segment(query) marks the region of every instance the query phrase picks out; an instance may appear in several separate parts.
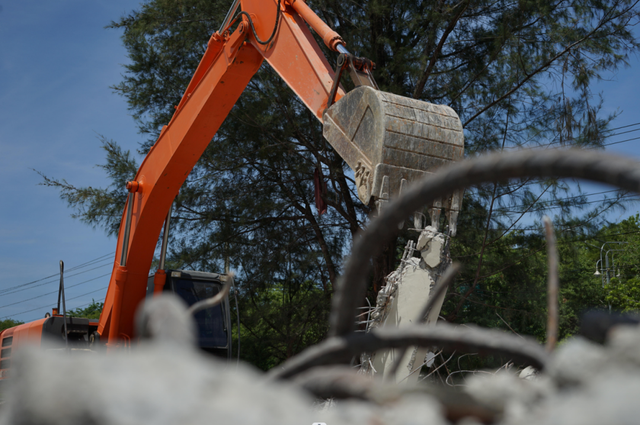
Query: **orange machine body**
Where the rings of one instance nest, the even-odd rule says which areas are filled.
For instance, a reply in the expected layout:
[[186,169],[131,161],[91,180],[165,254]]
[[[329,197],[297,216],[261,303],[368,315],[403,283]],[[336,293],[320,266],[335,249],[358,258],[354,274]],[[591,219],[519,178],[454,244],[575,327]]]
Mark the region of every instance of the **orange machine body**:
[[63,333],[63,323],[66,319],[61,315],[55,313],[48,317],[13,327],[0,332],[0,380],[9,377],[12,358],[12,354],[15,348],[28,345],[34,347],[39,347],[43,344],[43,340],[47,339],[50,343],[49,348],[55,349],[60,347],[60,343],[66,338],[70,348],[77,348],[79,342],[84,347],[84,337],[95,331],[98,326],[97,321],[92,319],[72,318],[67,316],[66,320],[68,328],[65,330],[74,335],[71,338]]
[[17,346],[32,345],[38,347],[40,346],[42,339],[43,324],[46,319],[40,319],[35,321],[13,327],[0,332],[0,380],[5,379],[9,376],[10,372],[12,352]]

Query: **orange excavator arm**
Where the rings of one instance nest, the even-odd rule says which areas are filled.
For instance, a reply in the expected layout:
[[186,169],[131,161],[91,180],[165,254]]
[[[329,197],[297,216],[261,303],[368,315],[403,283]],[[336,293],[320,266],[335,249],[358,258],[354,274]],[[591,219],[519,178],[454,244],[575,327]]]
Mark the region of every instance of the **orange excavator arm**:
[[[341,38],[317,17],[302,0],[241,0],[242,11],[232,20],[238,1],[234,4],[222,28],[211,37],[206,51],[175,113],[142,163],[134,180],[128,183],[129,196],[119,231],[114,267],[99,324],[98,331],[110,348],[133,338],[134,314],[140,302],[145,298],[148,276],[156,245],[165,219],[180,188],[251,79],[265,59],[321,122],[330,97],[337,100],[345,95],[337,84],[333,95],[334,72],[305,23],[309,24],[331,50],[347,53]],[[156,292],[164,286],[164,270],[158,270],[154,283]],[[228,29],[235,22],[239,23],[231,34]]]

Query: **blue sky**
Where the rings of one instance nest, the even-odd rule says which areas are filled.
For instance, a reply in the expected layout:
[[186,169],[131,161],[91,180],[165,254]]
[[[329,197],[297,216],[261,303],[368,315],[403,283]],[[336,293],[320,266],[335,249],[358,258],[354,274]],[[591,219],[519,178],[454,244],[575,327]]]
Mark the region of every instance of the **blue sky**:
[[[142,139],[127,109],[125,99],[113,93],[109,87],[120,82],[123,64],[128,61],[120,40],[121,31],[103,28],[109,23],[136,7],[139,2],[119,0],[24,0],[7,2],[0,0],[0,200],[0,319],[8,317],[26,321],[42,317],[57,302],[58,260],[64,260],[68,271],[66,280],[68,308],[75,308],[104,298],[116,242],[115,238],[107,238],[102,230],[92,228],[70,217],[70,211],[55,189],[40,186],[41,178],[33,169],[52,177],[64,178],[74,185],[102,187],[108,184],[104,172],[94,165],[103,163],[104,156],[97,138],[98,133],[117,141],[126,149],[135,150]],[[595,88],[605,93],[605,111],[620,110],[621,114],[612,127],[619,127],[640,122],[637,99],[640,89],[640,61],[632,56],[630,68],[623,69]],[[640,158],[640,140],[610,146],[610,151]],[[640,136],[640,131],[613,137],[612,141]],[[614,216],[613,220],[637,213],[637,208],[633,207],[625,213]],[[604,189],[588,186],[584,191],[593,192]]]
[[[63,260],[67,269],[101,257],[105,260],[82,269],[85,273],[67,279],[67,286],[81,284],[67,290],[67,299],[91,292],[96,292],[69,301],[70,308],[103,299],[113,258],[105,255],[114,251],[116,241],[70,217],[70,212],[56,190],[38,185],[41,179],[33,168],[51,177],[66,178],[72,185],[101,187],[106,185],[105,173],[94,164],[104,163],[97,133],[116,140],[128,149],[135,149],[141,137],[122,97],[113,94],[109,86],[119,82],[123,64],[128,60],[120,39],[121,31],[103,29],[111,20],[115,20],[136,6],[137,2],[118,0],[66,0],[46,1],[24,0],[7,2],[0,0],[0,114],[2,121],[0,128],[0,263],[0,317],[10,316],[20,320],[29,320],[42,317],[47,310],[57,302],[57,293],[10,306],[4,306],[57,290],[57,277],[33,285],[50,282],[32,289],[10,294],[2,290],[58,273],[58,260]],[[107,276],[82,284],[103,274]]]

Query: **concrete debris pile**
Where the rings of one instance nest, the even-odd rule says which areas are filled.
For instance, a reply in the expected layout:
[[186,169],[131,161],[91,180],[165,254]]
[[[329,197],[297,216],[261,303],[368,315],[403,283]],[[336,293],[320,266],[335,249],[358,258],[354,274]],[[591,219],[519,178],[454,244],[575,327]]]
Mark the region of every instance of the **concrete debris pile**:
[[501,413],[498,423],[515,425],[544,424],[586,425],[593,424],[636,424],[640,415],[640,403],[636,400],[640,390],[640,327],[623,325],[610,330],[606,346],[599,345],[582,338],[574,338],[561,345],[551,358],[545,373],[539,373],[534,379],[520,379],[515,374],[504,373],[493,376],[479,375],[473,377],[465,390],[476,400]]
[[[148,329],[143,333],[151,337],[129,351],[106,356],[102,353],[68,355],[37,350],[25,350],[19,358],[7,401],[0,410],[0,425],[21,424],[198,424],[202,423],[298,425],[323,422],[329,425],[364,424],[445,424],[455,422],[464,424],[493,423],[505,425],[635,423],[640,415],[640,404],[636,400],[640,387],[640,327],[624,325],[614,328],[604,346],[579,338],[566,342],[550,358],[545,368],[534,377],[527,370],[528,380],[509,372],[471,377],[463,389],[428,386],[400,387],[386,381],[373,379],[341,366],[315,368],[289,381],[276,381],[246,366],[220,361],[202,354],[192,345],[183,343],[193,326],[184,320],[186,310],[174,300],[162,298],[155,308],[165,319],[173,322],[173,326]],[[319,396],[336,398],[329,409],[318,409]],[[148,303],[145,314],[154,316],[154,303]],[[320,388],[334,388],[333,394],[321,394],[316,390]],[[142,319],[139,324],[159,322]]]
[[[246,365],[236,365],[201,353],[193,345],[183,344],[193,325],[185,322],[186,308],[175,299],[164,297],[147,304],[146,317],[137,322],[142,325],[153,324],[155,329],[138,330],[151,337],[129,351],[112,354],[96,353],[70,355],[66,353],[26,349],[16,359],[16,367],[6,403],[0,410],[0,424],[131,425],[137,424],[172,425],[180,424],[295,425],[323,422],[332,425],[361,423],[366,424],[444,424],[436,400],[406,396],[389,407],[362,401],[339,402],[334,408],[323,411],[314,406],[314,398],[294,383],[268,381],[264,375]],[[171,327],[156,326],[159,320],[149,320],[149,316],[170,321]]]
[[10,389],[9,399],[0,410],[0,424],[96,425],[175,424],[294,425],[322,422],[329,424],[379,423],[384,424],[445,424],[436,401],[419,397],[406,397],[391,406],[380,406],[360,401],[341,402],[326,412],[313,407],[314,400],[293,384],[264,381],[264,375],[244,365],[240,367],[206,357],[196,351],[165,343],[146,343],[137,347],[132,352],[106,356],[98,354],[92,356],[70,357],[57,353],[53,355],[34,350],[24,352],[17,370],[19,375]]

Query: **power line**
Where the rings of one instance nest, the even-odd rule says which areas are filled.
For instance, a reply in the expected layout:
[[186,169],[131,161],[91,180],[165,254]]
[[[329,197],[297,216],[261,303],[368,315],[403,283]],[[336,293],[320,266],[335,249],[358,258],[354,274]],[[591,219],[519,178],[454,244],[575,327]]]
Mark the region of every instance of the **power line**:
[[[0,309],[26,302],[35,299],[54,294],[58,292],[59,291],[54,291],[47,293],[43,294],[30,298],[8,304],[1,306],[0,305]],[[64,289],[68,289],[81,285],[85,284],[103,277],[109,276],[112,273],[108,273],[103,275],[69,286]]]
[[[55,276],[56,279],[35,285],[23,288],[17,289],[7,292],[10,289],[6,289],[0,292],[0,295],[8,295],[27,290],[58,282],[59,274]],[[65,278],[69,278],[77,276],[81,274],[101,268],[110,265],[111,261],[109,259],[109,262],[105,264],[77,273],[69,275],[65,274]]]
[[114,256],[115,252],[114,250],[113,252],[103,255],[87,262],[86,262],[74,267],[67,270],[65,271],[73,271],[80,268],[83,268],[97,262],[104,261],[104,259],[109,258]]
[[[524,211],[515,210],[499,209],[493,209],[496,211],[505,213],[510,214],[520,214],[536,212],[566,207],[573,207],[571,206],[567,206],[550,204],[548,205],[543,205],[536,208],[538,209],[531,209]],[[636,201],[640,200],[635,193],[624,195],[614,200],[627,200]],[[580,203],[582,205],[604,202],[607,199],[600,199],[596,200],[588,201]],[[566,199],[571,199],[570,197]]]
[[[511,231],[523,231],[541,233],[543,230],[543,226],[541,225],[539,226],[532,226],[517,228]],[[584,226],[582,223],[577,225],[569,225],[562,227],[555,227],[554,230],[558,233],[565,233],[576,228]],[[613,236],[635,234],[640,234],[640,231],[635,231],[633,232],[618,233],[612,234],[607,234],[607,236]],[[594,238],[590,236],[585,236],[588,238],[583,240],[592,239]],[[501,229],[494,229],[494,231],[501,231]],[[576,240],[572,240],[572,243],[576,241]],[[578,242],[582,240],[577,240]]]
[[[73,308],[69,308],[68,311],[76,310],[83,307],[88,306],[94,303],[95,303],[95,299],[93,299],[91,300],[93,301],[78,305]],[[28,323],[39,319],[42,317],[38,317],[27,320],[25,320],[25,323]],[[19,314],[23,314],[25,313],[21,313]]]
[[[45,280],[59,277],[59,273],[58,273],[29,282],[1,289],[0,294],[5,294],[16,289],[26,287]],[[76,266],[67,270],[67,272],[77,270],[86,267],[93,264],[97,262],[104,261],[105,257],[108,257],[114,255],[115,251],[114,252],[107,254],[101,256]],[[75,276],[82,273],[78,273],[73,275],[67,276],[70,277]],[[41,286],[44,284],[32,286],[34,287]],[[52,282],[46,282],[45,284]]]
[[47,276],[43,278],[39,279],[12,287],[3,289],[4,290],[0,290],[0,294],[5,292],[6,291],[21,287],[30,285],[41,281],[47,279],[59,276],[59,274],[52,274],[54,275]]
[[[548,148],[549,146],[556,145],[562,143],[560,140],[555,142],[551,142],[544,146],[531,146],[527,147],[515,146],[511,148],[507,148],[506,150],[515,150],[520,149],[529,150],[533,150],[541,148]],[[608,143],[604,143],[601,147],[604,147],[636,140],[640,139],[640,137],[635,137],[637,138],[632,138]],[[612,131],[636,126],[640,126],[640,122],[635,123],[610,129],[604,131]],[[631,132],[640,131],[640,128],[631,130],[612,134],[605,136],[608,138],[617,136],[622,134],[626,134]],[[526,183],[522,183],[522,187],[530,185],[537,184],[544,182],[544,180],[537,179]]]
[[[572,230],[577,228],[582,227],[587,224],[586,221],[585,223],[571,224],[570,225],[554,227],[555,233],[565,233]],[[528,231],[532,232],[539,233],[543,231],[542,225],[538,226],[534,226],[522,227],[511,230],[510,232],[521,231]],[[640,234],[640,231],[632,231],[630,232],[607,233],[607,237],[629,235],[636,234]],[[571,243],[579,242],[589,240],[594,238],[593,236],[589,236],[585,235],[583,239],[572,240]],[[503,232],[505,229],[496,228],[498,229],[492,229],[492,231],[499,232]],[[528,249],[530,247],[522,247]]]
[[[525,214],[542,211],[546,209],[553,209],[565,207],[559,204],[561,202],[584,197],[588,197],[610,193],[619,192],[618,188],[609,190],[582,194],[573,196],[557,198],[553,200],[547,200],[539,201],[529,206],[529,209],[520,210],[510,209],[514,207],[503,207],[495,208],[491,211],[494,212],[509,214]],[[568,204],[566,207],[572,208],[582,205],[608,201],[629,200],[634,200],[632,196],[637,196],[635,192],[623,194],[621,197],[614,199],[602,199],[591,201],[586,201],[574,206]],[[484,216],[484,213],[472,213],[473,216]],[[530,209],[534,207],[535,205],[537,209]]]
[[635,128],[637,129],[634,129],[622,132],[619,132],[612,135],[606,137],[612,137],[616,136],[633,132],[640,131],[640,128]]
[[[48,309],[50,307],[50,303],[49,305],[39,307],[29,310],[24,311],[17,313],[16,313],[2,317],[1,319],[5,319],[10,317],[13,316],[17,316],[26,313],[38,310],[44,309]],[[66,299],[66,301],[70,301],[93,293],[107,289],[107,287],[103,287],[103,288],[98,289],[78,296]]]
[[[520,149],[527,150],[546,149],[555,145],[560,145],[566,142],[562,141],[556,141],[554,142],[549,142],[548,144],[539,146],[526,146],[522,147],[518,146],[514,146],[509,149],[511,151]],[[626,140],[607,143],[603,143],[602,145],[598,146],[592,146],[595,148],[600,147],[604,147],[616,144],[634,140],[639,139],[637,138],[626,139]],[[626,134],[631,132],[640,131],[640,128],[624,132],[609,135],[604,137],[608,138],[614,137],[622,134]],[[575,147],[574,145],[569,147]]]
[[620,141],[613,142],[605,144],[602,145],[604,146],[608,146],[622,143],[636,140],[640,139],[640,137],[634,137],[636,138],[632,138]]
[[545,200],[537,202],[538,204],[542,204],[546,203],[550,205],[552,205],[560,201],[568,201],[568,200],[580,198],[585,197],[589,197],[597,195],[610,193],[615,192],[619,192],[619,190],[617,189],[610,189],[612,190],[601,191],[599,192],[585,193],[573,196],[567,197],[558,198],[555,200]]
[[640,122],[636,122],[638,123],[635,123],[627,125],[614,128],[605,130],[606,131],[612,131],[626,128],[640,125]]

